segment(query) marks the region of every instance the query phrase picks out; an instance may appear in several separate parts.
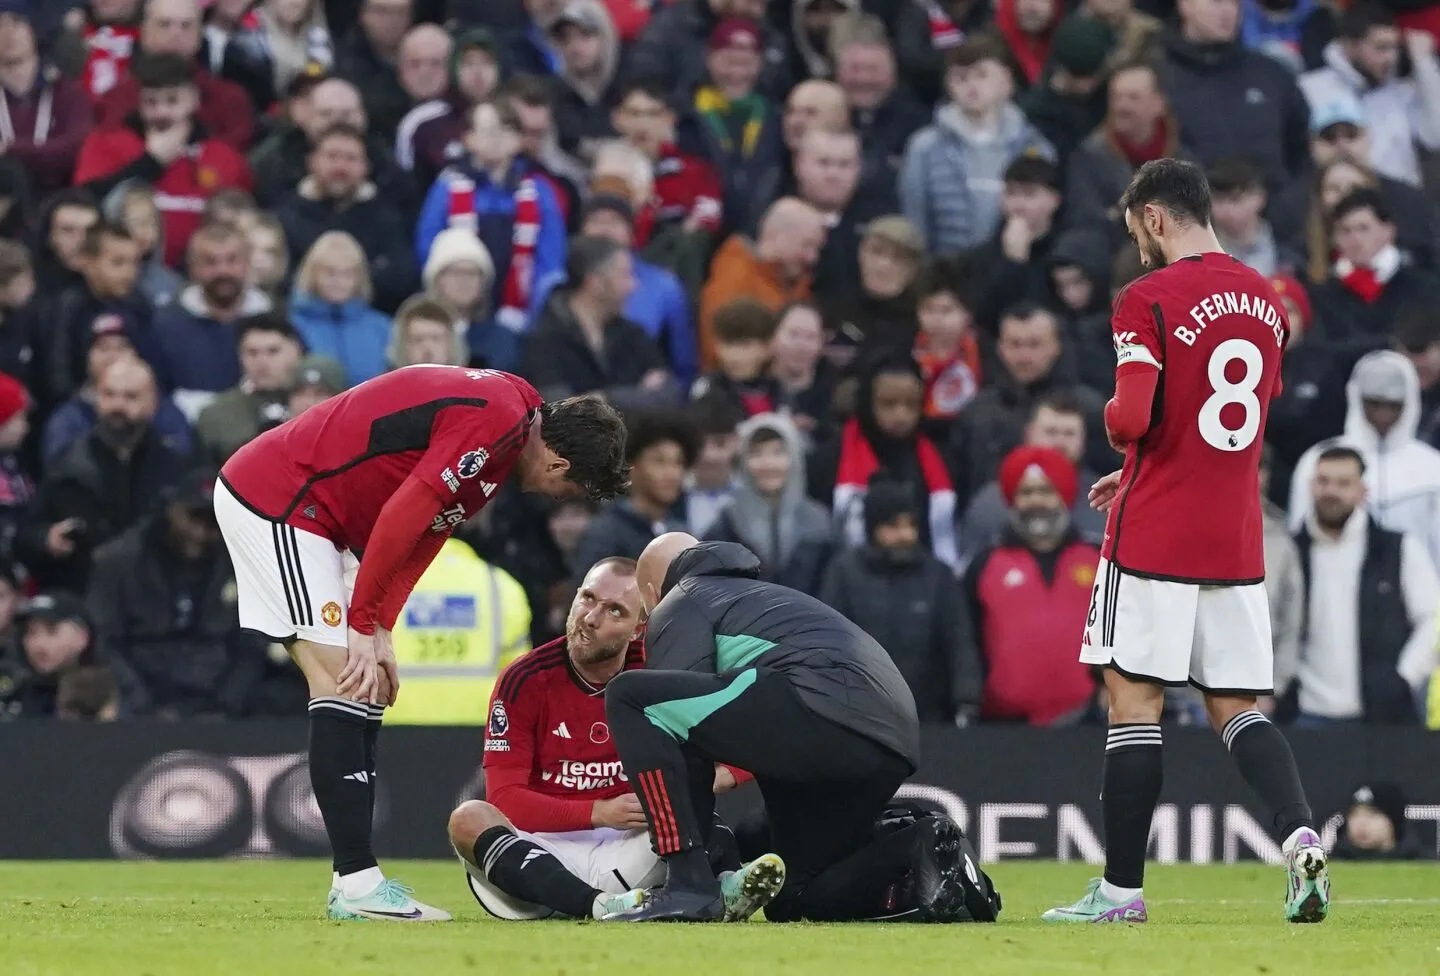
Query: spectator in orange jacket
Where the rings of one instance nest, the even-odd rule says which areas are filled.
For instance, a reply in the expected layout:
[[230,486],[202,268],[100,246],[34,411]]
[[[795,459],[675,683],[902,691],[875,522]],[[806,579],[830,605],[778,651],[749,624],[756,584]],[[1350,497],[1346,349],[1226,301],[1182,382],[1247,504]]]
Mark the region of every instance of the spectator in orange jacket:
[[753,241],[740,235],[731,236],[717,251],[701,295],[700,310],[700,333],[702,364],[705,370],[713,370],[717,364],[712,320],[716,310],[736,298],[752,298],[776,312],[789,302],[810,298],[814,271],[826,232],[822,216],[814,207],[796,198],[782,198],[772,205],[761,222],[757,239]]
[[[254,132],[253,106],[243,87],[213,75],[199,67],[197,60],[201,45],[201,21],[196,0],[149,0],[144,6],[137,53],[175,55],[185,60],[193,74],[193,84],[199,96],[197,118],[216,139],[243,153],[250,147]],[[106,92],[97,105],[100,127],[124,127],[140,105],[140,85],[134,74],[134,63],[132,59],[130,75]]]
[[234,148],[211,136],[196,116],[200,97],[189,62],[175,55],[144,54],[134,60],[130,79],[140,86],[139,111],[123,128],[93,131],[83,144],[76,166],[75,181],[100,199],[126,180],[137,179],[153,184],[163,222],[166,263],[173,268],[180,263],[191,235],[201,223],[205,201],[223,188],[251,189],[253,182],[247,162]]

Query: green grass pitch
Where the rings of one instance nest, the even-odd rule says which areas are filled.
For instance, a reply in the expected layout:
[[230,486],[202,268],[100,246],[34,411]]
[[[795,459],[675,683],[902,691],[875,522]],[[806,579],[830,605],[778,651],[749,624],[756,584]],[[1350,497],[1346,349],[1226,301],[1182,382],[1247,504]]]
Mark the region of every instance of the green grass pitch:
[[482,914],[468,893],[457,865],[439,862],[386,863],[387,869],[417,889],[417,896],[455,912],[454,924],[335,923],[321,918],[329,867],[316,861],[154,863],[0,863],[0,972],[8,976],[251,976],[315,976],[325,973],[517,976],[765,974],[977,974],[1086,974],[1164,976],[1258,974],[1440,974],[1440,865],[1337,865],[1333,871],[1336,899],[1330,919],[1321,926],[1290,926],[1281,919],[1282,870],[1261,865],[1152,867],[1146,881],[1152,922],[1145,926],[1052,927],[1037,920],[1044,907],[1079,896],[1092,869],[1078,864],[1002,863],[993,872],[1005,900],[1005,914],[997,925],[778,925],[638,926],[589,922],[503,923]]

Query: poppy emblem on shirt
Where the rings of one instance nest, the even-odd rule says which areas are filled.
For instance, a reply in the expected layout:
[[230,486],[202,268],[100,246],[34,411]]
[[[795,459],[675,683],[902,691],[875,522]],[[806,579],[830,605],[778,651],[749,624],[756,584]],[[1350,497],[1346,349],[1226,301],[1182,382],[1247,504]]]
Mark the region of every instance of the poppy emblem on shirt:
[[1076,584],[1087,589],[1093,586],[1095,578],[1095,571],[1093,567],[1086,565],[1077,565],[1072,571],[1072,578]]
[[342,612],[340,606],[335,601],[329,601],[322,606],[321,611],[321,619],[326,626],[334,628],[340,625],[342,617]]
[[610,741],[611,735],[607,724],[603,722],[594,722],[590,730],[590,741],[595,744],[604,744]]
[[489,458],[488,452],[482,448],[463,454],[456,465],[456,474],[463,479],[470,479],[476,477],[481,471]]

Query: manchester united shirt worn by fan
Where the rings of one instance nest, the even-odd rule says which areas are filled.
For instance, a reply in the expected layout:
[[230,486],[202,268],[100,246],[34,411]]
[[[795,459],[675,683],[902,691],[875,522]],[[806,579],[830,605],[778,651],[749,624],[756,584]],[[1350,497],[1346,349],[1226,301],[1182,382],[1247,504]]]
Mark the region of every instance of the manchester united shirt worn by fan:
[[529,438],[542,401],[535,389],[518,377],[496,371],[444,366],[413,366],[387,373],[314,407],[293,420],[252,440],[224,465],[216,498],[217,517],[236,566],[242,625],[281,641],[294,637],[344,648],[347,625],[364,634],[393,626],[413,586],[453,530],[484,506],[507,477]]
[[1265,278],[1224,253],[1210,252],[1183,258],[1134,282],[1117,298],[1112,321],[1117,360],[1117,398],[1107,407],[1106,424],[1112,439],[1126,449],[1120,485],[1109,512],[1101,562],[1082,645],[1081,661],[1112,666],[1123,674],[1178,686],[1190,682],[1207,689],[1268,694],[1273,683],[1268,608],[1264,591],[1263,529],[1259,482],[1262,437],[1271,400],[1281,391],[1280,366],[1289,331],[1283,307]]

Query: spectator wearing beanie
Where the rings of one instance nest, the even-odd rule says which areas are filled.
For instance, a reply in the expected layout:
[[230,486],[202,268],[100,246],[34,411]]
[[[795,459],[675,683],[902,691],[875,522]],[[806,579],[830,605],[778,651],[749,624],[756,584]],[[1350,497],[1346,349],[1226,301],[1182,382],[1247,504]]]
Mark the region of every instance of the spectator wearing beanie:
[[33,403],[24,386],[14,377],[0,373],[0,563],[9,564],[15,557],[16,540],[34,491],[34,481],[24,470],[18,453],[30,430],[28,415]]
[[1019,97],[1016,103],[1035,127],[1052,145],[1063,164],[1072,152],[1103,120],[1106,112],[1105,67],[1116,42],[1112,30],[1100,20],[1071,16],[1055,31],[1052,50],[1040,82]]
[[865,543],[837,555],[831,564],[819,597],[875,638],[887,650],[911,689],[921,721],[966,724],[978,711],[983,676],[965,617],[966,607],[953,572],[920,542],[920,519],[914,494],[908,485],[891,481],[882,474],[869,483],[864,502]]
[[1091,669],[1077,660],[1074,636],[1084,630],[1100,555],[1097,546],[1081,540],[1070,524],[1069,513],[1078,496],[1077,471],[1066,455],[1053,448],[1024,445],[1009,453],[1000,466],[999,484],[1010,512],[1009,527],[996,545],[979,553],[966,569],[964,585],[974,637],[986,670],[981,709],[981,720],[1021,721],[1038,726],[1076,724],[1088,710],[1096,687]]
[[490,254],[481,240],[465,228],[451,228],[440,233],[436,238],[425,266],[423,280],[426,295],[458,313],[470,365],[512,372],[520,363],[521,337],[495,320],[491,308],[495,270]]
[[659,5],[631,50],[629,67],[632,76],[665,79],[671,84],[674,97],[679,101],[686,101],[704,79],[706,46],[718,24],[724,17],[743,17],[756,24],[760,33],[762,57],[758,88],[778,102],[793,86],[788,41],[782,31],[762,22],[767,8],[762,0],[694,0],[690,2]]
[[79,82],[63,76],[56,67],[43,61],[39,55],[34,19],[39,7],[33,0],[4,0],[0,5],[0,29],[9,33],[4,66],[0,70],[0,144],[5,154],[19,161],[38,200],[69,184],[80,148],[93,123],[93,110],[86,92]]
[[623,308],[634,286],[630,251],[606,237],[580,237],[573,242],[567,262],[567,282],[554,290],[525,340],[519,372],[548,399],[600,391],[620,409],[674,406],[680,392],[659,348],[641,328],[623,317]]
[[1433,849],[1428,850],[1408,827],[1406,814],[1407,799],[1400,786],[1389,782],[1375,782],[1358,788],[1351,794],[1332,856],[1341,860],[1371,861],[1434,860],[1435,856]]
[[1158,52],[1163,23],[1155,17],[1135,9],[1131,0],[1083,0],[1074,10],[1073,16],[1097,21],[1110,28],[1117,42],[1105,66],[1110,71],[1118,70],[1121,64],[1155,61]]
[[[636,285],[622,311],[624,317],[642,328],[661,349],[682,387],[688,388],[698,374],[698,356],[690,300],[681,282],[671,271],[644,260],[634,252],[634,211],[627,197],[613,192],[593,192],[610,189],[604,183],[615,178],[601,177],[581,212],[579,235],[604,237],[632,250],[632,269]],[[564,276],[557,274],[537,285],[539,307],[543,308],[552,290],[563,284]]]
[[803,436],[790,419],[782,414],[771,413],[754,416],[738,426],[740,483],[703,538],[707,541],[730,541],[746,546],[761,560],[760,578],[818,597],[834,547],[833,522],[827,509],[807,496],[805,484],[805,454]]
[[20,640],[19,654],[0,658],[0,718],[57,718],[61,683],[71,674],[90,668],[95,662],[92,629],[83,599],[71,592],[57,591],[40,594],[30,599],[18,617]]
[[880,352],[861,372],[854,416],[843,425],[838,437],[815,448],[808,484],[813,498],[830,503],[843,543],[852,547],[864,545],[864,499],[872,478],[883,471],[890,480],[907,484],[914,498],[913,509],[925,513],[919,527],[921,542],[952,570],[960,567],[956,530],[956,494],[945,462],[933,442],[919,431],[923,408],[924,384],[917,365],[908,352]]

